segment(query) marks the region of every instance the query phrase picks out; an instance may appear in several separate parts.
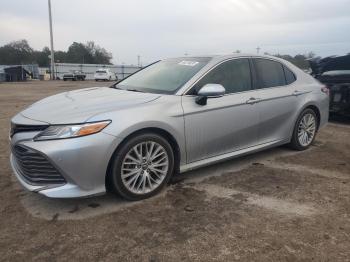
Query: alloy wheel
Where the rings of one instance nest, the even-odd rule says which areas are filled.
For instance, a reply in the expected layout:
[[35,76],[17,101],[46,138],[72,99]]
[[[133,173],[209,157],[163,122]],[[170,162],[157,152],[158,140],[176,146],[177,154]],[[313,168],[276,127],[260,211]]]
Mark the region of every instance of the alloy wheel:
[[304,115],[301,120],[298,127],[298,140],[300,144],[301,145],[305,147],[311,144],[311,142],[312,142],[316,132],[316,119],[314,115],[310,113],[308,113]]
[[167,174],[169,167],[169,158],[166,149],[158,143],[153,141],[145,141],[137,144],[130,149],[123,159],[121,167],[121,178],[124,185],[128,190],[135,194],[145,194],[153,191],[161,185]]

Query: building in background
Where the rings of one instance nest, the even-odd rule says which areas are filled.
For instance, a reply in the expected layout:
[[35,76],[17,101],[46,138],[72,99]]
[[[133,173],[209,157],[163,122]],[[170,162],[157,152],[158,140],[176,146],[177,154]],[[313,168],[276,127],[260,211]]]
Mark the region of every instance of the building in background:
[[[141,67],[132,65],[114,65],[92,64],[83,64],[61,63],[55,63],[55,76],[59,79],[63,79],[63,75],[69,73],[76,71],[80,71],[86,74],[86,80],[93,80],[95,72],[99,69],[104,68],[108,69],[116,75],[118,79],[122,79],[137,71],[141,69]],[[26,65],[0,65],[0,82],[24,81],[28,79],[32,79],[49,80],[50,68],[41,68],[36,64],[30,64]]]
[[25,81],[28,79],[39,79],[39,68],[37,64],[29,64],[27,65],[0,65],[0,82],[8,82]]
[[0,67],[0,83],[3,82],[7,81],[6,80],[6,75],[4,69]]
[[[132,65],[114,65],[92,64],[83,64],[63,63],[55,63],[55,74],[56,78],[63,79],[63,74],[71,73],[75,71],[79,71],[86,74],[86,80],[93,80],[95,72],[99,69],[104,68],[108,69],[116,75],[118,79],[122,79],[137,71],[141,69],[141,67]],[[39,68],[40,75],[44,75],[50,72],[50,68]]]
[[[25,81],[28,79],[33,79],[34,77],[33,71],[28,70],[30,67],[22,65],[4,65],[0,66],[0,81],[12,82]],[[38,67],[37,68],[37,72],[39,72]]]

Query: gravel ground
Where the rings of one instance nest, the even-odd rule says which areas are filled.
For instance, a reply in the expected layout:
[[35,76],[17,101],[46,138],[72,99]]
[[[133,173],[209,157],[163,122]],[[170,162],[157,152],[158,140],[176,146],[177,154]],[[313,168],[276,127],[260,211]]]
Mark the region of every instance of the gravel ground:
[[16,181],[10,169],[8,140],[9,120],[14,114],[35,101],[46,96],[72,89],[107,84],[91,82],[34,82],[0,84],[0,167],[0,261],[181,261],[350,261],[350,120],[338,119],[321,131],[311,149],[303,152],[297,152],[281,147],[194,171],[177,177],[160,195],[142,202],[126,202],[111,194],[94,198],[63,200],[51,199],[23,190]]

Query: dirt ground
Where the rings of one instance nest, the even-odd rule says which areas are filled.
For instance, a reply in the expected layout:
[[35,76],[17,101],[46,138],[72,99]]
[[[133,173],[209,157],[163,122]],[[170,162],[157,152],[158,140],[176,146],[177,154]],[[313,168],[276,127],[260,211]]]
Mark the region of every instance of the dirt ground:
[[8,137],[10,117],[40,98],[63,91],[79,88],[107,84],[91,82],[58,82],[35,82],[7,84],[0,84],[0,261],[280,261],[350,261],[350,121],[338,119],[320,132],[314,145],[307,151],[297,152],[281,147],[194,171],[180,176],[158,196],[141,202],[126,202],[113,195],[109,195],[84,199],[56,200],[25,191],[14,178],[9,163],[9,146]]

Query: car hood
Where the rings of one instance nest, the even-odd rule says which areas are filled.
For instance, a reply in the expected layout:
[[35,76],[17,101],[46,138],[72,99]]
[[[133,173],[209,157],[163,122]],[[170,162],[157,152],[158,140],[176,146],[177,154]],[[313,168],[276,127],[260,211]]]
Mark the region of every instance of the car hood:
[[43,122],[50,124],[60,124],[81,123],[86,122],[90,118],[101,113],[127,108],[152,101],[160,97],[160,95],[158,94],[134,92],[105,87],[95,87],[66,92],[48,97],[35,103],[20,113],[23,116],[30,119]]

